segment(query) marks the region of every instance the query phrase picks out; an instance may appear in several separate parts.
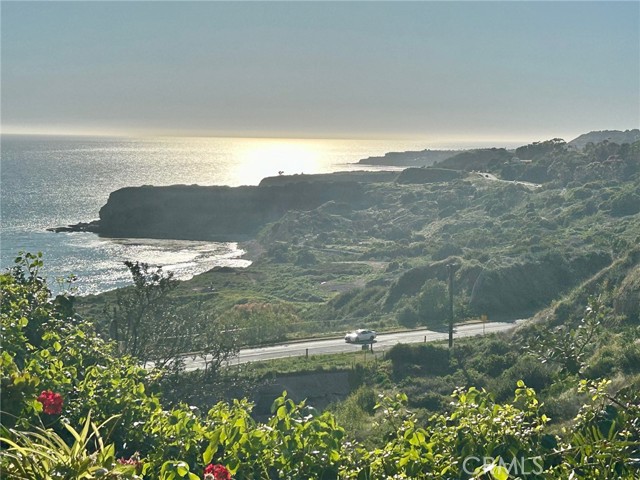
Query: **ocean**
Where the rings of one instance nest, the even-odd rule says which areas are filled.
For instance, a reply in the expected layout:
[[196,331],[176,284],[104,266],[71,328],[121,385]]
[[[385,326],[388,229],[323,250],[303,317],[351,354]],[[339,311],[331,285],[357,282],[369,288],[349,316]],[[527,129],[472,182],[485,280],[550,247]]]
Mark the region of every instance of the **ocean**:
[[73,275],[78,278],[72,285],[76,295],[94,294],[130,284],[130,276],[123,262],[127,260],[146,262],[172,272],[179,279],[186,279],[217,266],[246,267],[252,262],[235,242],[199,242],[145,239],[120,239],[102,238],[92,233],[52,233],[48,228],[95,220],[111,192],[126,186],[187,184],[212,185],[257,185],[262,178],[279,174],[322,173],[350,170],[377,170],[382,168],[357,165],[358,160],[392,151],[419,150],[427,148],[456,148],[456,146],[433,146],[421,141],[211,138],[106,138],[2,135],[0,143],[1,154],[0,173],[0,266],[3,270],[12,266],[18,251],[42,252],[45,266],[42,272],[55,293],[65,288],[61,280]]

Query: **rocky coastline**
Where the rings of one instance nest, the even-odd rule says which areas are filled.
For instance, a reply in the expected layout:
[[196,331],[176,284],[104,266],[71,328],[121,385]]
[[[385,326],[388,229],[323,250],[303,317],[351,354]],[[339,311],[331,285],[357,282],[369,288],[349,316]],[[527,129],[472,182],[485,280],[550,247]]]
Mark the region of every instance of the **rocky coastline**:
[[100,210],[98,220],[53,228],[54,232],[92,232],[104,237],[117,238],[147,238],[214,241],[247,241],[254,237],[263,226],[280,218],[287,212],[293,210],[312,210],[330,201],[355,205],[365,203],[365,194],[361,183],[342,179],[345,181],[300,181],[271,185],[233,187],[188,185],[127,187],[112,192],[107,202]]
[[389,166],[408,167],[424,167],[429,166],[447,159],[461,152],[460,150],[431,150],[427,149],[420,151],[389,152],[382,156],[374,156],[362,159],[357,163],[364,165]]

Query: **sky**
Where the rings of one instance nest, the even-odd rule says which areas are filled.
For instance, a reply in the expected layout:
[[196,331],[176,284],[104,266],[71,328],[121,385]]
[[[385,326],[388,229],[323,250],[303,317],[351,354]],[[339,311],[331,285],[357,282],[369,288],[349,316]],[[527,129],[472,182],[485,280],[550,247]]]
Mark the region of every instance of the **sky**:
[[568,139],[592,130],[639,128],[640,124],[640,2],[244,2],[93,2],[14,2],[1,1],[0,109],[2,133],[38,133],[336,138],[541,139],[557,137]]

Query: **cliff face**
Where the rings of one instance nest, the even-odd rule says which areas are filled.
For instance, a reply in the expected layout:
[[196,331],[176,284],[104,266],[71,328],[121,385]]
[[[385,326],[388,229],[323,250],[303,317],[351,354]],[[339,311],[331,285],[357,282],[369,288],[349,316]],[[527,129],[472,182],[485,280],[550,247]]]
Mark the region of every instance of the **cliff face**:
[[136,237],[202,240],[236,240],[243,237],[255,235],[260,228],[269,222],[277,220],[289,210],[311,210],[329,201],[337,201],[358,204],[364,200],[363,188],[356,182],[301,183],[280,186],[248,186],[240,187],[212,186],[208,187],[179,185],[163,187],[144,186],[123,188],[112,193],[106,205],[101,208],[99,221],[94,229],[101,235],[111,237]]
[[343,172],[335,172],[323,174],[306,174],[283,175],[268,177],[261,180],[259,186],[282,186],[291,183],[310,182],[349,182],[372,183],[393,182],[397,177],[400,172],[394,171],[345,171]]
[[360,164],[390,166],[406,166],[421,167],[433,165],[434,163],[442,161],[460,152],[453,150],[424,150],[422,151],[390,152],[383,156],[369,157],[358,162]]

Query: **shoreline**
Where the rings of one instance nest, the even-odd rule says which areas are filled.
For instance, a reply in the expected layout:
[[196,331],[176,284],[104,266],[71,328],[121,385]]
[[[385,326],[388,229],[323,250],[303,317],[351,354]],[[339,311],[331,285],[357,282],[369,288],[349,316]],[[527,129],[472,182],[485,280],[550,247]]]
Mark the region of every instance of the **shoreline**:
[[[266,250],[259,241],[255,239],[240,241],[236,242],[239,250],[243,250],[244,252],[239,258],[247,260],[252,262],[252,264],[262,256],[266,251]],[[246,267],[243,268],[248,268],[250,265]]]

